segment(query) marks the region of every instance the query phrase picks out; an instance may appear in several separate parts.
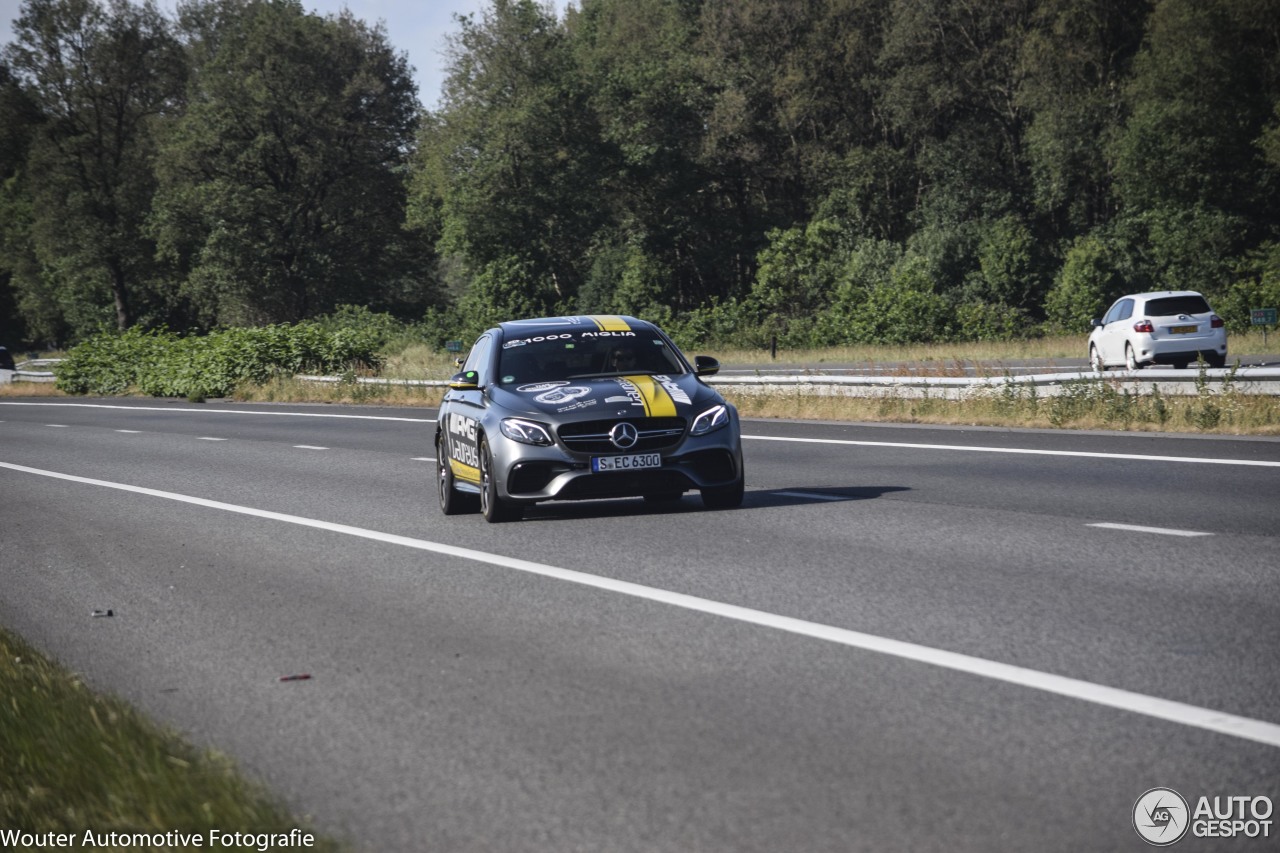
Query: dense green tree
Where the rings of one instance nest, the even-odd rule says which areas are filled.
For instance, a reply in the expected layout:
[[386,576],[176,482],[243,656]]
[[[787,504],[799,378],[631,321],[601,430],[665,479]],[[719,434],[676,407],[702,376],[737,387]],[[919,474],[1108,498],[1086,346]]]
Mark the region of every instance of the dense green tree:
[[1147,37],[1127,89],[1130,115],[1110,146],[1120,211],[1146,260],[1146,273],[1163,286],[1215,291],[1231,280],[1233,260],[1274,232],[1280,209],[1274,194],[1276,174],[1258,144],[1274,108],[1280,65],[1279,1],[1273,0],[1165,0],[1156,6],[1147,22]]
[[405,64],[381,31],[351,17],[307,15],[300,0],[184,0],[170,23],[146,0],[25,0],[17,38],[0,61],[0,313],[21,314],[26,337],[61,338],[132,321],[175,328],[298,319],[350,303],[422,316],[443,282],[450,305],[433,305],[426,322],[447,340],[504,315],[569,310],[640,313],[668,322],[684,339],[733,333],[757,344],[775,334],[788,344],[1019,336],[1043,319],[1049,328],[1077,331],[1119,291],[1170,286],[1206,290],[1237,328],[1250,300],[1271,298],[1280,262],[1280,0],[579,0],[560,17],[545,0],[492,0],[457,21],[440,108],[418,113]]
[[382,28],[367,26],[346,13],[328,18],[306,13],[297,0],[217,0],[211,4],[192,3],[182,8],[193,66],[184,112],[166,132],[159,171],[161,185],[151,222],[161,253],[185,279],[183,297],[195,321],[202,325],[293,321],[329,311],[341,303],[384,304],[403,277],[421,268],[421,253],[410,246],[403,228],[406,200],[403,172],[415,129],[416,98],[406,59],[392,49]]
[[1034,209],[1048,221],[1050,235],[1068,238],[1109,220],[1116,212],[1105,145],[1125,120],[1124,90],[1153,0],[1042,0],[1033,15],[1031,27],[1018,52],[1022,75],[1016,100],[1029,115],[1023,145],[1032,180]]
[[23,270],[19,274],[29,279],[36,278],[36,263],[30,243],[31,208],[29,191],[23,179],[29,146],[43,118],[36,104],[19,85],[5,62],[0,59],[0,341],[11,347],[29,338],[28,326],[18,305],[18,295],[12,284],[15,270]]
[[[579,304],[605,310],[620,310],[612,296],[627,277],[625,303],[695,305],[706,297],[707,254],[715,252],[713,178],[699,164],[709,94],[695,67],[698,3],[681,0],[588,0],[568,22],[575,60],[590,95],[588,105],[599,128],[600,184],[599,227],[592,239],[592,260]],[[661,276],[636,274],[639,268],[666,270]]]
[[565,29],[550,10],[529,0],[495,0],[479,17],[458,17],[460,32],[452,37],[443,108],[424,122],[414,174],[414,222],[438,234],[441,253],[463,258],[471,269],[518,268],[533,280],[545,281],[551,298],[557,302],[574,299],[590,265],[581,252],[600,224],[596,189],[600,184],[598,149],[600,133],[587,106],[588,95],[579,78]]
[[152,246],[142,230],[155,188],[153,173],[155,125],[172,108],[182,80],[183,62],[167,21],[150,0],[140,5],[114,0],[105,5],[91,0],[26,0],[14,25],[16,40],[5,49],[5,58],[43,117],[30,145],[25,164],[25,185],[31,200],[29,245],[38,263],[38,271],[14,270],[21,303],[43,305],[43,315],[33,332],[48,337],[85,333],[105,321],[124,329],[137,318],[164,311],[165,294],[156,282]]

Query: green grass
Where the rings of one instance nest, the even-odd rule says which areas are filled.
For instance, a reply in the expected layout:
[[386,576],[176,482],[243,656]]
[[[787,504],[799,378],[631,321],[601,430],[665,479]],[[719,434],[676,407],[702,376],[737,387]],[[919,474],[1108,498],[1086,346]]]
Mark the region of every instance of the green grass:
[[[750,364],[807,365],[855,363],[914,363],[922,365],[946,365],[979,361],[998,365],[1005,362],[1035,359],[1085,361],[1088,349],[1088,335],[1035,338],[1019,341],[915,344],[898,346],[869,344],[811,349],[779,349],[776,358],[771,359],[769,350],[701,347],[689,352],[712,355],[727,364]],[[1269,332],[1264,347],[1262,331],[1252,330],[1244,334],[1233,333],[1228,336],[1229,353],[1254,355],[1268,353],[1280,355],[1280,331]]]
[[879,397],[847,397],[802,395],[790,390],[761,394],[742,394],[722,387],[722,394],[734,403],[744,417],[860,422],[872,422],[1160,432],[1187,432],[1230,435],[1280,435],[1280,397],[1242,395],[1233,391],[1182,396],[1131,393],[1107,383],[1083,381],[1066,386],[1062,394],[1051,396],[1037,395],[1033,386],[1014,386],[960,400],[911,396],[891,392]]
[[713,355],[725,364],[757,364],[766,363],[787,364],[902,363],[944,363],[982,361],[999,362],[1028,359],[1085,359],[1087,351],[1087,336],[1042,338],[1019,341],[897,345],[856,345],[810,349],[779,349],[776,358],[772,358],[768,349],[697,348],[697,353]]
[[[173,830],[201,834],[208,846],[209,832],[287,833],[296,828],[311,832],[258,786],[242,778],[227,757],[196,749],[171,732],[161,729],[119,699],[94,693],[74,674],[63,669],[8,632],[0,628],[0,784],[0,828],[35,833],[72,833],[80,850],[85,831],[160,834]],[[342,850],[335,841],[317,836],[314,850]],[[122,844],[129,849],[165,849]]]

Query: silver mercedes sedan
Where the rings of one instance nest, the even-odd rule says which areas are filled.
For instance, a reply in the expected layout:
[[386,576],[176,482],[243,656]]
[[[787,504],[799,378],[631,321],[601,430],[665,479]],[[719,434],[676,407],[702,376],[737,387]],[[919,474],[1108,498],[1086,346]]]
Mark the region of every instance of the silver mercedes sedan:
[[653,502],[678,502],[686,491],[698,490],[706,508],[733,508],[743,503],[744,475],[740,428],[737,410],[701,379],[719,371],[717,360],[699,355],[691,365],[663,331],[651,323],[628,316],[569,316],[505,322],[478,337],[440,406],[435,442],[440,506],[446,516],[479,510],[488,522],[518,520],[528,506],[542,501],[637,497]]

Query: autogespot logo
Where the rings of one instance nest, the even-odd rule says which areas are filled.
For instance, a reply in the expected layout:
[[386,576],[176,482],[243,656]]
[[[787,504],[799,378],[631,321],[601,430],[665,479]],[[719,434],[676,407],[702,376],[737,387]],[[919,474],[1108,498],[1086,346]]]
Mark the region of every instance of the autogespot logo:
[[1186,834],[1191,820],[1186,800],[1174,790],[1161,787],[1151,789],[1142,794],[1134,804],[1133,815],[1133,825],[1138,834],[1149,844],[1162,847],[1174,844]]

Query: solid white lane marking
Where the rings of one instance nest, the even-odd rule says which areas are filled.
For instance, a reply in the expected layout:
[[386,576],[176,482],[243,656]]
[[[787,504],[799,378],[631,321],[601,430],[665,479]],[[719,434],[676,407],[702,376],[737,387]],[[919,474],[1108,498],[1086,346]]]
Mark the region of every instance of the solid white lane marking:
[[436,423],[435,419],[327,413],[281,412],[245,410],[227,410],[211,408],[161,407],[128,406],[104,404],[0,401],[0,405],[17,406],[76,407],[82,408],[153,412],[204,413],[290,417],[301,417],[391,421],[415,423]]
[[326,450],[330,449],[326,447],[307,445],[293,445],[294,448],[299,449],[315,450],[320,451]]
[[1134,525],[1115,523],[1094,523],[1086,526],[1098,528],[1166,535],[1185,537],[1202,537],[1215,535],[1211,533]]
[[198,438],[199,440],[220,442],[221,441],[226,441],[229,439],[218,437],[213,437],[203,436]]
[[1210,464],[1280,468],[1280,461],[1230,459],[1074,451],[935,444],[927,444],[767,436],[749,435],[744,434],[741,438],[755,440],[891,448],[959,451],[1086,458],[1113,459],[1165,462]]
[[520,571],[851,647],[945,668],[1273,746],[1280,747],[1280,725],[1012,665],[729,604],[680,593],[467,548],[125,484],[0,462],[0,468],[56,479],[119,490],[391,544]]
[[849,497],[813,493],[797,491],[776,491],[774,494],[786,496],[798,497],[807,499],[829,501],[848,501]]

